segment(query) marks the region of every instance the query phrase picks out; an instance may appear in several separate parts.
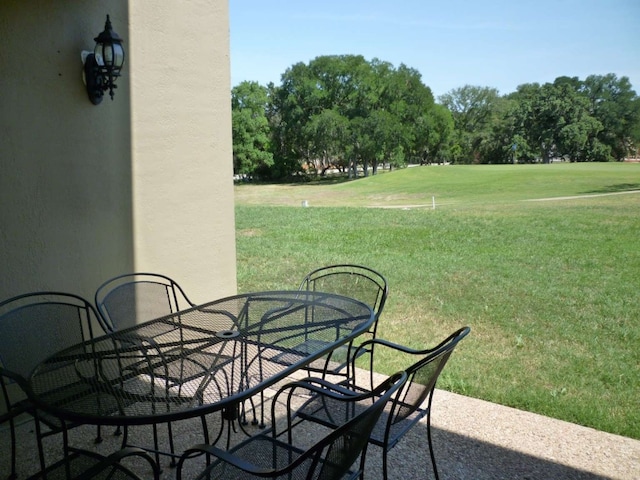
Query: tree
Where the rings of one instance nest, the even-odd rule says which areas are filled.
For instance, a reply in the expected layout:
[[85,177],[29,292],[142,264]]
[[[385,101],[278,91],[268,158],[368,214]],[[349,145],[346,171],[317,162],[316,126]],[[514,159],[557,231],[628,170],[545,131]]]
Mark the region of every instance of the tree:
[[518,128],[517,132],[524,140],[523,144],[528,146],[543,163],[549,163],[553,157],[563,157],[573,161],[593,160],[592,153],[598,132],[603,128],[599,121],[590,115],[587,100],[576,89],[575,82],[561,76],[555,83],[521,85],[510,98],[517,102],[516,121]]
[[421,164],[426,164],[436,162],[444,162],[451,154],[451,144],[454,132],[454,123],[453,118],[449,110],[444,105],[434,104],[432,109],[417,118],[413,126],[414,146],[414,157]]
[[[368,66],[363,56],[325,56],[314,59],[308,64],[298,63],[286,70],[282,77],[282,85],[274,88],[272,120],[278,118],[273,127],[279,140],[275,161],[280,170],[276,173],[280,177],[304,171],[304,166],[312,164],[324,155],[324,151],[335,157],[347,158],[345,154],[340,155],[331,148],[327,150],[327,142],[320,138],[320,132],[329,127],[328,123],[334,120],[339,121],[337,115],[349,119],[357,108],[359,77],[368,71]],[[332,110],[333,114],[322,114],[326,110]],[[343,128],[336,125],[334,133]]]
[[[282,86],[274,88],[272,120],[277,119],[273,126],[276,143],[276,164],[301,169],[305,165],[322,174],[331,164],[343,169],[347,164],[350,176],[357,176],[357,165],[361,165],[365,176],[371,171],[375,174],[380,163],[400,167],[423,146],[417,147],[415,126],[419,119],[428,115],[434,108],[433,96],[430,89],[423,84],[417,71],[402,65],[396,69],[389,63],[375,59],[368,63],[362,56],[347,55],[317,57],[307,64],[297,63],[282,75]],[[447,128],[440,122],[432,122],[430,129]]]
[[633,90],[627,77],[618,78],[611,73],[603,76],[593,74],[585,79],[581,91],[588,99],[590,112],[593,117],[599,121],[602,127],[597,136],[597,141],[603,145],[600,150],[609,150],[611,158],[620,161],[627,157],[640,140],[640,100]]
[[318,114],[312,116],[307,124],[304,128],[304,132],[310,143],[309,150],[309,154],[311,158],[310,163],[322,175],[326,174],[326,170],[333,166],[342,169],[346,168],[345,145],[350,137],[349,126],[349,121],[335,109],[326,109]]
[[232,119],[234,174],[252,175],[265,170],[273,165],[273,156],[270,150],[270,127],[266,114],[266,110],[268,102],[267,89],[256,82],[243,82],[232,89]]
[[495,88],[466,85],[466,86],[454,89],[439,98],[440,103],[447,107],[452,114],[455,127],[456,142],[459,148],[459,156],[456,161],[462,163],[480,162],[480,147],[483,139],[489,135],[494,110],[499,99],[498,92]]
[[515,163],[519,161],[527,159],[528,151],[528,146],[525,140],[518,134],[516,113],[517,109],[517,103],[506,96],[500,98],[496,101],[491,113],[491,119],[489,123],[489,128],[481,135],[478,144],[478,155],[480,163],[492,163],[496,164]]

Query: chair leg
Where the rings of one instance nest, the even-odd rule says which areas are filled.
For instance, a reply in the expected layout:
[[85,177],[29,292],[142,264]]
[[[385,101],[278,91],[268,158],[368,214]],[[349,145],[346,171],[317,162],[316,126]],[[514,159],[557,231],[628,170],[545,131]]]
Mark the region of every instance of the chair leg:
[[205,415],[203,415],[199,418],[201,418],[201,422],[203,430],[203,436],[204,442],[205,444],[209,444],[209,434],[207,421]]
[[206,420],[203,420],[203,428],[207,429],[205,434],[207,439],[209,439],[206,443],[210,444],[215,445],[219,442],[222,437],[224,433],[224,429],[226,422],[223,417],[220,411],[220,419],[217,433],[214,440],[210,442],[210,437],[207,424],[206,425]]
[[[210,444],[210,440],[208,426],[206,418],[206,415],[203,415],[199,418],[201,418],[201,422],[203,430],[203,436],[204,444]],[[209,466],[210,464],[210,456],[208,453],[206,456],[206,465]],[[220,438],[220,434],[219,434],[216,440],[216,442],[212,442],[215,444],[219,438]]]
[[17,444],[16,436],[14,419],[10,417],[9,422],[10,426],[11,446],[11,473],[8,478],[8,480],[15,480],[17,477],[16,464],[17,448],[16,444]]
[[153,432],[154,446],[155,459],[158,466],[160,466],[160,461],[159,444],[157,428],[157,425],[154,423],[152,427]]
[[382,457],[383,459],[383,480],[387,480],[388,478],[388,461],[387,448],[383,447]]
[[[42,443],[42,435],[40,423],[37,417],[34,419],[36,428],[36,435],[38,450],[40,465],[40,471],[45,471],[45,462],[44,449]],[[66,431],[62,431],[64,433],[66,439]],[[65,447],[66,450],[66,444]],[[64,429],[64,424],[63,427]]]
[[433,470],[434,474],[436,480],[439,480],[439,476],[438,474],[435,456],[433,446],[431,432],[430,417],[430,413],[427,417],[427,432],[428,442],[431,460]]
[[123,449],[127,446],[128,438],[128,427],[125,426],[122,430],[123,432],[121,444],[121,448]]
[[175,452],[174,447],[174,443],[172,431],[172,427],[171,422],[168,422],[167,424],[169,441],[170,449],[171,456],[170,467],[174,467],[177,465],[176,458],[174,454]]
[[102,436],[101,435],[101,427],[99,424],[97,427],[96,439],[95,437],[94,443],[96,444],[100,444],[103,440]]

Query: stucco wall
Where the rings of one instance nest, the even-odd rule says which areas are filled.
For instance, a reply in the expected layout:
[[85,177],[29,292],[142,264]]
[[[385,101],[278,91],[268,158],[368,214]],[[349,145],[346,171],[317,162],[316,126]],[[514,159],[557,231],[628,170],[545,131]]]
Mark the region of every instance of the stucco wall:
[[138,270],[149,268],[166,272],[184,286],[192,300],[201,301],[236,292],[235,243],[233,200],[228,9],[226,0],[200,1],[173,0],[160,2],[130,2],[130,41],[132,52],[129,63],[132,89],[133,176],[135,263]]
[[[236,291],[232,171],[227,0],[142,2],[119,0],[84,2],[73,0],[2,0],[0,9],[0,124],[0,299],[28,291],[49,289],[69,291],[91,298],[96,287],[108,277],[131,271],[157,271],[176,278],[195,301],[203,301]],[[98,107],[89,103],[81,79],[80,51],[93,49],[95,36],[102,30],[108,12],[114,28],[124,40],[128,58],[113,101],[107,97]]]

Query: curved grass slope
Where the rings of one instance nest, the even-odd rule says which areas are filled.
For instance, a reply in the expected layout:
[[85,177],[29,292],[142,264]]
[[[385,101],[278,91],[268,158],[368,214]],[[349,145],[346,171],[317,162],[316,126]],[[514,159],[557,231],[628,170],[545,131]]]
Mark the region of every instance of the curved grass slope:
[[[471,325],[472,333],[460,346],[441,378],[438,387],[631,437],[640,438],[640,347],[640,192],[601,196],[602,193],[630,192],[640,185],[640,164],[559,164],[526,166],[417,167],[347,183],[297,186],[247,185],[237,188],[238,290],[296,288],[303,275],[314,267],[330,263],[351,262],[369,265],[388,277],[391,295],[380,321],[379,336],[416,347],[432,345],[461,325]],[[353,207],[389,203],[397,205],[428,204],[429,208],[391,209]],[[523,199],[590,195],[584,198],[528,202]],[[433,195],[450,201],[431,209],[430,204]],[[397,367],[389,357],[385,372],[392,373]],[[300,208],[301,199],[308,199],[311,208]],[[316,205],[340,205],[332,208],[312,208]]]
[[427,166],[403,169],[353,181],[333,184],[327,181],[309,184],[279,185],[264,185],[258,188],[253,185],[241,185],[236,188],[236,201],[241,204],[280,205],[298,206],[306,199],[311,206],[409,206],[422,205],[431,207],[434,196],[437,206],[443,206],[490,203],[508,203],[527,199],[594,194],[634,190],[640,190],[640,164],[635,163],[581,163],[577,164],[558,163],[547,165],[443,166]]

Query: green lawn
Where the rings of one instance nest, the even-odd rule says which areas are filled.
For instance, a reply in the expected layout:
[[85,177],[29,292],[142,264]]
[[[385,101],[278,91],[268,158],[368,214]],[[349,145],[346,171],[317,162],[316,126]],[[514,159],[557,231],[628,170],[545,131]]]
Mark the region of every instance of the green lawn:
[[[640,192],[640,164],[611,163],[496,166],[433,166],[405,169],[351,182],[292,185],[243,185],[236,187],[238,290],[294,288],[308,270],[331,263],[351,262],[369,265],[387,276],[391,293],[379,324],[379,336],[415,347],[430,346],[463,324],[471,326],[472,334],[463,342],[441,377],[438,387],[640,439],[640,247]],[[579,197],[541,201],[528,201],[556,197]],[[393,373],[392,359],[388,359],[388,373]],[[399,208],[363,208],[373,206],[395,206]],[[299,206],[307,199],[310,209]]]

